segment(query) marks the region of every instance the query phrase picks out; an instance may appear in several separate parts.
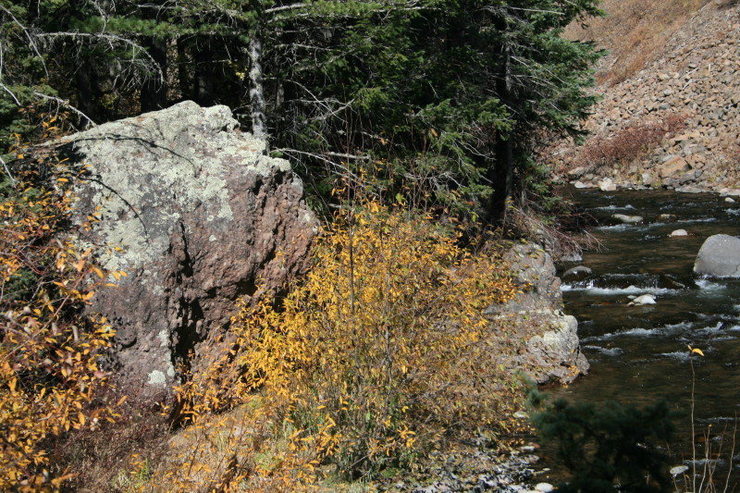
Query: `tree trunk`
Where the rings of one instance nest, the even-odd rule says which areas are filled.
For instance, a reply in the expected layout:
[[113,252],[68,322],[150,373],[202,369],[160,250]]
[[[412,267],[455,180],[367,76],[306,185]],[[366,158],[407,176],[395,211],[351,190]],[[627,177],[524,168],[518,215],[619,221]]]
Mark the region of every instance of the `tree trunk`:
[[514,158],[514,152],[512,139],[512,135],[499,134],[495,147],[495,161],[489,169],[489,178],[494,188],[489,207],[489,215],[488,219],[489,223],[495,226],[499,226],[503,224],[506,218],[507,200],[511,193],[513,180]]
[[77,96],[77,101],[76,106],[87,116],[97,123],[107,120],[106,116],[100,107],[100,101],[102,101],[102,93],[94,66],[85,60],[80,60],[80,64],[75,73]]
[[[489,203],[488,214],[488,222],[495,226],[501,226],[506,218],[507,200],[511,193],[512,188],[514,165],[514,153],[513,132],[505,133],[499,132],[495,146],[495,156],[494,161],[488,169],[488,177],[494,190]],[[511,90],[509,50],[507,46],[503,46],[501,50],[502,54],[502,60],[496,84],[498,95],[502,103],[508,107],[509,111],[513,113]],[[517,115],[512,115],[514,119]]]
[[261,43],[258,34],[254,33],[250,39],[248,51],[249,49],[250,67],[249,76],[251,87],[249,92],[250,96],[251,109],[252,131],[255,137],[262,139],[267,139],[266,119],[265,115],[266,105],[264,97],[264,89],[261,63],[262,49]]
[[155,73],[146,79],[141,87],[140,100],[141,112],[153,111],[165,108],[167,105],[167,95],[168,89],[166,77],[167,69],[167,46],[165,41],[152,38],[148,38],[143,44],[156,64]]

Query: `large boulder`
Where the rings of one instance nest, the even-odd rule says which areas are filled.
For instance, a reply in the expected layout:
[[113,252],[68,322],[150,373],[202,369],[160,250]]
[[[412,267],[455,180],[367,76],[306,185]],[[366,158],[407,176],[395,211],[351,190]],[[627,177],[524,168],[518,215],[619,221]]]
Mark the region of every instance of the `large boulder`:
[[693,270],[698,274],[716,277],[740,277],[740,238],[723,234],[717,234],[706,239],[702,245],[697,255]]
[[513,246],[504,254],[504,261],[520,286],[522,291],[511,302],[490,306],[485,312],[493,322],[503,324],[526,344],[523,353],[514,356],[513,366],[523,370],[538,383],[553,381],[568,383],[572,381],[580,374],[586,373],[590,366],[580,350],[580,343],[577,332],[578,323],[575,318],[562,312],[563,307],[560,283],[551,255],[538,245],[533,243],[521,243]]
[[[104,289],[95,296],[93,309],[105,315],[117,329],[113,362],[120,385],[142,398],[167,397],[182,368],[188,370],[215,355],[217,338],[222,340],[238,298],[252,300],[285,289],[290,279],[302,269],[318,222],[304,203],[302,183],[285,160],[265,156],[265,143],[240,130],[227,106],[204,108],[188,101],[159,111],[102,125],[52,144],[57,152],[89,167],[89,176],[76,187],[78,217],[82,218],[94,212],[100,217],[89,233],[78,237],[78,242],[96,245],[104,268],[127,272],[117,288]],[[100,246],[122,249],[109,252]]]

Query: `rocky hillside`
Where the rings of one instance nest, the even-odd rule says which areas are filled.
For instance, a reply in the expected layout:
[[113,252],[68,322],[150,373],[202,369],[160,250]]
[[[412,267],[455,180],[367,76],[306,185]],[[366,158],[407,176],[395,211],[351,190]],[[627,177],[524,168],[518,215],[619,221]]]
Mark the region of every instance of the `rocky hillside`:
[[[737,55],[740,44],[740,3],[733,1],[709,1],[683,22],[664,23],[663,29],[672,33],[663,45],[653,42],[650,46],[659,45],[654,54],[644,53],[645,67],[620,82],[609,73],[624,73],[620,57],[608,56],[600,72],[602,101],[594,107],[594,115],[585,123],[590,135],[583,145],[575,145],[572,141],[562,142],[549,152],[547,158],[554,159],[559,175],[582,186],[665,187],[688,191],[711,190],[732,194],[740,185],[740,113],[737,108],[740,97],[740,60]],[[610,42],[619,54],[627,50],[623,42],[611,35],[620,27],[614,24],[612,31],[605,27],[589,33],[603,36],[607,50]],[[635,63],[635,51],[624,63]],[[584,30],[578,36],[587,36],[590,31]]]

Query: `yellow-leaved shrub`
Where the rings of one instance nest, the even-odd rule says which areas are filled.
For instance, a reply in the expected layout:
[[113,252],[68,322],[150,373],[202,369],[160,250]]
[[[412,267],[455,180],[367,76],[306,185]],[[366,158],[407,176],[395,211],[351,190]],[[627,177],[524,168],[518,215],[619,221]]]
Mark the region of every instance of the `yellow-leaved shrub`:
[[96,428],[104,421],[113,419],[115,413],[108,407],[91,405],[97,392],[107,381],[107,376],[97,364],[101,352],[110,346],[113,331],[104,318],[83,315],[82,308],[89,302],[98,286],[106,281],[108,275],[95,264],[92,250],[84,251],[58,234],[68,225],[71,197],[63,190],[69,179],[62,178],[55,184],[42,186],[32,170],[15,177],[0,196],[0,490],[36,491],[58,489],[71,473],[50,465],[46,446],[49,440],[73,430]]
[[[335,473],[347,479],[369,478],[387,468],[408,466],[409,460],[454,436],[479,430],[505,434],[512,424],[511,416],[522,404],[518,380],[500,365],[500,355],[514,355],[521,348],[504,327],[493,327],[482,313],[490,304],[508,301],[516,292],[516,286],[493,255],[472,255],[458,245],[458,236],[429,219],[407,211],[391,209],[372,202],[356,211],[341,213],[313,248],[313,268],[277,307],[264,302],[256,306],[244,303],[230,326],[236,338],[232,352],[180,390],[181,414],[196,424],[209,422],[201,438],[213,444],[219,419],[204,418],[208,413],[250,402],[251,413],[240,412],[240,430],[271,430],[272,437],[282,437],[282,445],[259,443],[252,454],[237,449],[247,443],[243,433],[228,432],[234,443],[221,447],[232,452],[231,460],[219,460],[220,470],[211,465],[201,479],[228,491],[227,485],[269,489],[288,484],[293,489],[316,480],[318,471]],[[169,468],[183,480],[183,470],[194,470],[194,454]]]

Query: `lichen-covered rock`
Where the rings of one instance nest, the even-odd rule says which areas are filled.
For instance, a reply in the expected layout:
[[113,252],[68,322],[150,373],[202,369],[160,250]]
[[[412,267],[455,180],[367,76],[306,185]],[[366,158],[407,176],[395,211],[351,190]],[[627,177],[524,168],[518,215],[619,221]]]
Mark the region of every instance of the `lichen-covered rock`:
[[740,238],[723,234],[717,234],[706,239],[698,252],[693,271],[698,274],[716,277],[740,277]]
[[584,355],[581,353],[577,331],[578,322],[575,318],[562,312],[563,305],[560,290],[560,280],[556,275],[556,270],[551,255],[538,245],[531,243],[514,245],[504,256],[504,260],[522,288],[522,293],[509,303],[488,307],[487,314],[493,319],[513,327],[520,337],[526,341],[526,352],[515,357],[515,365],[522,369],[538,383],[545,383],[552,380],[568,383],[572,381],[580,374],[587,372],[589,365]]
[[[89,179],[83,180],[76,190],[79,217],[96,211],[100,218],[90,233],[77,239],[97,246],[105,268],[127,272],[119,287],[98,292],[92,308],[105,314],[117,329],[115,363],[119,380],[129,392],[138,390],[141,398],[166,396],[172,384],[177,382],[179,368],[197,364],[213,347],[213,342],[227,327],[237,299],[244,296],[254,298],[284,289],[292,276],[301,270],[316,229],[316,220],[303,201],[303,186],[287,161],[264,156],[265,143],[237,129],[238,124],[226,106],[203,108],[192,102],[184,102],[164,110],[102,125],[54,143],[57,151],[89,167]],[[121,248],[116,252],[107,252],[99,246]]]

